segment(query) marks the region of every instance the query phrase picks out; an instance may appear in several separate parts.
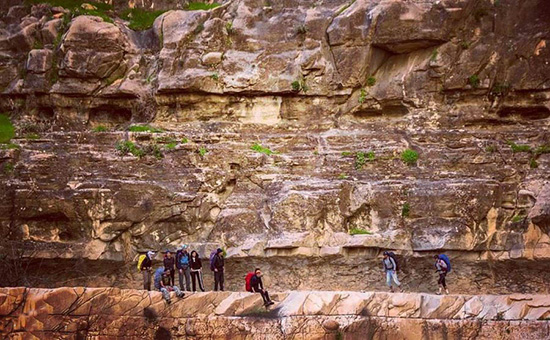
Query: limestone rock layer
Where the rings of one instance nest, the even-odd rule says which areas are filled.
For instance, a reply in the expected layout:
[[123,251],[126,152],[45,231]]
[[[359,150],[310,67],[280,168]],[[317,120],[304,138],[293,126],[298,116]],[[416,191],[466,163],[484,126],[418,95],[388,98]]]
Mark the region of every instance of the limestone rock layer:
[[[436,278],[431,257],[437,253],[448,253],[456,269],[448,277],[454,293],[548,293],[550,254],[550,91],[549,8],[546,0],[344,1],[277,1],[231,0],[212,10],[187,11],[167,1],[150,1],[140,4],[148,8],[174,9],[159,15],[150,29],[136,32],[115,14],[110,20],[91,15],[74,16],[65,9],[44,4],[3,3],[0,18],[0,109],[14,122],[18,135],[0,151],[0,245],[3,255],[0,285],[141,287],[135,263],[139,251],[172,249],[185,242],[205,257],[219,245],[227,250],[227,288],[242,290],[244,274],[256,266],[266,269],[268,285],[278,289],[371,290],[384,288],[379,255],[387,248],[397,252],[403,281],[410,291],[433,291]],[[130,126],[148,124],[153,128],[141,132],[129,131]]]
[[550,295],[454,295],[440,296],[425,294],[403,294],[342,292],[301,291],[274,294],[277,303],[267,310],[263,307],[260,294],[220,292],[198,293],[178,299],[173,296],[170,306],[163,300],[160,293],[108,288],[63,288],[54,289],[30,289],[20,288],[0,289],[0,334],[11,339],[72,339],[76,338],[129,339],[422,339],[546,339],[550,336]]

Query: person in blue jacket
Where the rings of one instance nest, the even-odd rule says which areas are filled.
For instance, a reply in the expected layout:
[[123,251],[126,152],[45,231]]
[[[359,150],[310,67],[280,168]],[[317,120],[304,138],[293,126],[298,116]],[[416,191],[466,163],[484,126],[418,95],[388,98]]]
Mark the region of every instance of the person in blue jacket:
[[155,288],[162,292],[163,297],[169,305],[171,302],[170,291],[174,291],[179,298],[183,298],[185,294],[175,285],[171,286],[171,274],[170,270],[166,270],[163,268],[159,268],[155,271],[154,282]]

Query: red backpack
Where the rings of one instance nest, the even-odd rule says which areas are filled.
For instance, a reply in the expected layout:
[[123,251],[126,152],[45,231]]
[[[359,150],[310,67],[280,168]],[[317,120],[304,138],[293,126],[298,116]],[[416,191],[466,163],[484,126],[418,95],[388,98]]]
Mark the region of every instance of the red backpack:
[[251,292],[252,292],[251,281],[252,277],[256,274],[254,272],[250,272],[246,275],[245,280],[245,287],[246,291]]

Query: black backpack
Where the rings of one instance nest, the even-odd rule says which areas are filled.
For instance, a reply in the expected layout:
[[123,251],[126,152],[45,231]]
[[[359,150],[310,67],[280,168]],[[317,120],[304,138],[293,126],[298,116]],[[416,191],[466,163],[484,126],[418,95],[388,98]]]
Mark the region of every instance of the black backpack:
[[390,251],[386,253],[390,256],[389,257],[393,259],[395,263],[395,267],[396,268],[392,269],[396,271],[399,270],[399,267],[397,259],[395,253]]

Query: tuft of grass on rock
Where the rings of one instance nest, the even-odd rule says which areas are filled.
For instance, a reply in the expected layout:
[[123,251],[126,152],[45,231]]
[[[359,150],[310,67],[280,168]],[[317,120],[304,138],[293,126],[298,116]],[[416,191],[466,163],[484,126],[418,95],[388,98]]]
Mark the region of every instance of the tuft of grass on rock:
[[40,135],[36,133],[32,132],[25,134],[25,139],[30,140],[36,140],[40,138]]
[[546,144],[548,145],[542,145],[535,148],[534,153],[536,155],[538,155],[550,153],[550,144]]
[[344,173],[342,173],[338,175],[338,179],[343,180],[347,179],[348,178],[350,177]]
[[91,130],[94,132],[98,133],[103,132],[107,132],[108,130],[108,128],[102,125],[99,125],[95,127]]
[[468,82],[473,89],[478,88],[480,85],[480,80],[478,76],[479,75],[472,75],[468,78]]
[[516,215],[512,218],[512,222],[515,223],[520,222],[524,220],[525,220],[526,216],[524,215]]
[[4,174],[8,175],[12,173],[13,173],[14,169],[14,165],[13,164],[8,162],[4,164],[3,169]]
[[251,150],[253,150],[260,153],[268,155],[271,155],[275,153],[276,152],[274,152],[268,148],[264,147],[257,143],[255,143],[252,147],[251,145]]
[[122,141],[118,141],[115,147],[118,152],[121,156],[125,156],[126,155],[131,154],[139,158],[145,156],[145,152],[142,150],[136,145],[131,141],[127,140],[120,140]]
[[214,81],[218,81],[219,79],[219,75],[216,71],[215,73],[211,74],[210,79],[211,77]]
[[355,158],[355,170],[359,170],[365,165],[367,161],[372,161],[375,159],[375,155],[373,151],[365,152],[360,151],[356,153]]
[[401,160],[406,164],[410,166],[415,165],[419,157],[417,152],[411,149],[405,149],[401,154]]
[[202,147],[198,149],[198,152],[201,157],[204,157],[208,152],[208,150],[204,147]]
[[531,158],[529,162],[530,167],[531,169],[535,169],[539,167],[538,163],[535,158]]
[[185,137],[184,136],[181,140],[181,143],[185,144],[189,142],[189,140]]
[[431,54],[430,59],[430,61],[436,61],[438,56],[438,50],[436,49],[434,49]]
[[355,227],[349,230],[349,232],[350,235],[366,235],[373,234],[369,231],[361,228]]
[[0,144],[0,149],[5,150],[19,149],[20,147],[19,145],[12,143],[8,143],[4,144]]
[[344,151],[340,154],[345,157],[352,156],[353,154],[352,152],[348,151]]
[[291,83],[291,87],[294,92],[298,92],[303,91],[304,93],[308,91],[309,89],[309,88],[306,83],[305,79],[301,78],[296,80]]
[[401,216],[404,217],[409,217],[410,213],[410,204],[407,202],[403,204],[401,212]]
[[177,145],[177,142],[171,142],[167,144],[166,143],[165,147],[167,150],[171,150],[170,151],[175,149]]
[[163,10],[151,11],[139,8],[132,8],[126,10],[122,12],[121,17],[123,19],[129,21],[128,27],[133,30],[137,31],[141,31],[146,30],[152,27],[156,18],[166,12]]
[[11,139],[15,136],[15,129],[9,117],[5,114],[0,114],[0,143],[9,143]]
[[366,85],[370,87],[375,85],[376,83],[376,78],[373,76],[371,76],[367,78]]
[[360,95],[358,99],[358,101],[361,105],[362,104],[365,102],[367,94],[366,90],[363,88],[361,88]]
[[493,153],[497,151],[497,147],[494,145],[488,145],[485,149],[485,151],[489,153]]
[[160,133],[164,131],[161,129],[152,127],[148,125],[133,125],[128,128],[128,131],[133,132],[143,132]]
[[210,4],[201,2],[189,2],[185,8],[185,10],[191,11],[198,10],[209,10],[220,6],[221,4],[215,2]]
[[515,142],[511,141],[509,141],[505,142],[509,145],[513,153],[524,152],[530,152],[532,151],[530,146],[528,145],[524,145],[516,144]]

